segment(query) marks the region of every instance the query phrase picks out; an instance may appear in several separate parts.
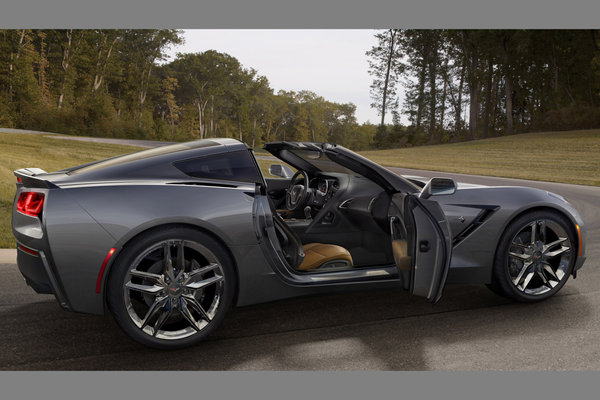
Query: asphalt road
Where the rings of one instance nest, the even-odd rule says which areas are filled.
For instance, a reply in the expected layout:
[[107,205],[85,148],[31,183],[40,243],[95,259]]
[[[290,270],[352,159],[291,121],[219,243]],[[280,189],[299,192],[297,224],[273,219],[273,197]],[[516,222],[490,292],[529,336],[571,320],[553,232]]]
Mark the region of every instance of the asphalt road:
[[130,139],[108,138],[77,136],[68,135],[50,132],[29,130],[6,128],[0,128],[0,133],[13,133],[24,134],[43,135],[52,139],[81,141],[85,142],[104,143],[112,144],[136,146],[138,147],[153,148],[176,143],[174,142],[167,142],[146,140]]

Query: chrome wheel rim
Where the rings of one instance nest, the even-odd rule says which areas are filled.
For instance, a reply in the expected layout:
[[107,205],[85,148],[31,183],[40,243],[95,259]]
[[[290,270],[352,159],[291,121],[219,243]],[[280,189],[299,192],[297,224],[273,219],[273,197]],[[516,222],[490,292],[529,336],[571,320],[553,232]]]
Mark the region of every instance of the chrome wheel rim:
[[215,316],[221,303],[225,283],[223,270],[216,257],[209,249],[193,241],[172,239],[160,242],[143,251],[133,262],[126,276],[123,291],[126,309],[133,323],[142,331],[148,335],[159,339],[174,340],[186,338],[199,332],[207,326]]
[[510,245],[507,259],[509,275],[512,283],[517,290],[527,295],[536,296],[547,293],[565,282],[568,277],[568,269],[571,262],[571,251],[572,245],[566,230],[558,223],[549,219],[538,219],[522,227],[512,240]]

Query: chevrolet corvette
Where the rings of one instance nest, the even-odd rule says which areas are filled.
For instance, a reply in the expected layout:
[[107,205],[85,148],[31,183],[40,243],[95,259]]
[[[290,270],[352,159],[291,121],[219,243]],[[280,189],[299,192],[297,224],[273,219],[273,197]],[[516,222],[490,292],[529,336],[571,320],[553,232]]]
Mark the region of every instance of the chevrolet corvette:
[[144,345],[167,350],[197,344],[219,326],[230,308],[304,295],[360,288],[397,287],[435,303],[440,299],[445,283],[482,283],[498,294],[522,302],[541,301],[555,294],[585,262],[585,227],[580,215],[561,195],[526,187],[493,187],[462,184],[446,178],[424,179],[399,175],[343,147],[331,143],[271,142],[264,148],[283,163],[273,164],[264,175],[252,150],[234,139],[206,139],[147,150],[49,173],[35,167],[16,170],[17,188],[12,215],[12,229],[17,241],[17,265],[26,281],[37,293],[52,293],[64,310],[95,314],[111,313],[124,332]]

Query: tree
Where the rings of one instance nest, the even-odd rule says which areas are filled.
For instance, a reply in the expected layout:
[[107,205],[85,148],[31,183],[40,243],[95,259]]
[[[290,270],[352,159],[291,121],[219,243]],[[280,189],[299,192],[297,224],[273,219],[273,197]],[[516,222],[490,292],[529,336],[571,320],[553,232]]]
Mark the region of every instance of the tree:
[[93,84],[93,90],[94,96],[102,84],[110,62],[113,51],[119,40],[122,39],[123,31],[121,30],[108,30],[103,29],[93,32],[96,34],[91,37],[95,49],[96,57],[95,56],[96,62]]
[[165,77],[162,82],[162,88],[165,101],[168,112],[171,129],[171,142],[174,138],[175,124],[179,119],[179,115],[180,109],[175,99],[174,92],[178,85],[177,79],[172,77]]
[[127,30],[123,32],[123,44],[122,53],[128,60],[128,68],[131,78],[137,78],[137,84],[132,84],[131,86],[135,87],[137,92],[136,100],[137,106],[137,122],[138,128],[142,128],[142,119],[144,111],[144,105],[146,100],[152,77],[152,72],[156,62],[165,59],[165,47],[175,44],[181,43],[180,31],[172,29],[145,29],[141,30]]
[[72,60],[80,49],[81,43],[85,34],[85,31],[69,29],[69,30],[64,31],[64,40],[61,44],[62,48],[62,60],[61,64],[62,70],[61,87],[58,98],[57,109],[62,109],[64,98],[68,82],[72,76],[71,72]]
[[424,121],[430,142],[435,141],[436,130],[438,95],[437,87],[440,58],[439,51],[443,47],[441,30],[405,30],[403,34],[402,46],[403,52],[407,56],[408,64],[405,72],[408,76],[406,92],[406,98],[404,103],[405,111],[411,121],[415,126],[417,131],[421,131]]
[[388,110],[393,110],[397,108],[398,104],[396,88],[398,81],[399,74],[402,73],[404,67],[401,61],[401,57],[399,53],[400,46],[399,33],[399,29],[391,29],[375,34],[378,44],[365,53],[369,57],[369,73],[373,78],[373,82],[371,86],[371,97],[374,101],[371,105],[372,108],[376,108],[381,116],[380,126],[385,126],[385,116]]

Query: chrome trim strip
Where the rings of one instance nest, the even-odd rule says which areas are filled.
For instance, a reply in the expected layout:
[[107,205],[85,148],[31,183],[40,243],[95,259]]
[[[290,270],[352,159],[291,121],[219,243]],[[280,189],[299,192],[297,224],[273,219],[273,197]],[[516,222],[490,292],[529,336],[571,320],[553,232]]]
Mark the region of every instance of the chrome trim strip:
[[350,270],[335,272],[323,272],[319,273],[303,274],[304,279],[302,283],[306,284],[311,283],[315,284],[320,283],[320,284],[331,283],[340,283],[354,280],[358,280],[362,281],[366,279],[389,279],[398,278],[396,267],[373,268],[365,268]]

